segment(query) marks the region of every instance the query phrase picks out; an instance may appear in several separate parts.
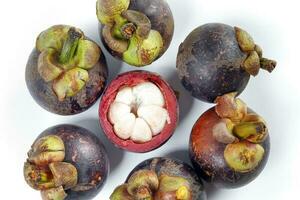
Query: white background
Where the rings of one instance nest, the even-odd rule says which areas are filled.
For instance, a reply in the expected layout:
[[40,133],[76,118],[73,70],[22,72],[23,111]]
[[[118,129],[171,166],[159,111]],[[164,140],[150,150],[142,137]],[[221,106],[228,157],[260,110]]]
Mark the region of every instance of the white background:
[[[274,200],[291,199],[299,199],[300,167],[300,125],[299,108],[300,100],[299,39],[300,35],[299,20],[300,16],[297,1],[288,0],[282,1],[268,1],[254,0],[250,1],[232,0],[221,1],[205,0],[168,0],[173,13],[176,27],[173,40],[170,47],[163,57],[150,66],[143,68],[147,70],[158,72],[168,80],[174,88],[181,91],[180,107],[181,117],[179,125],[174,135],[164,146],[150,153],[142,154],[128,153],[117,149],[105,139],[99,127],[97,113],[99,101],[89,110],[76,116],[65,117],[52,114],[47,112],[37,105],[31,97],[26,87],[24,78],[25,66],[29,55],[35,43],[36,36],[43,30],[54,24],[70,24],[81,28],[85,34],[99,43],[98,28],[95,7],[95,0],[59,0],[41,1],[35,0],[17,1],[2,1],[0,11],[1,28],[0,65],[0,174],[0,183],[1,199],[40,199],[39,193],[31,189],[24,181],[22,173],[23,163],[26,157],[26,153],[36,136],[45,129],[56,124],[66,123],[77,124],[89,129],[102,137],[111,159],[111,172],[104,188],[95,199],[107,200],[114,187],[123,182],[127,175],[136,164],[150,157],[170,155],[179,158],[188,162],[188,157],[186,153],[190,131],[197,118],[212,105],[195,100],[182,88],[175,73],[175,65],[178,46],[193,29],[202,24],[210,22],[221,22],[242,27],[252,34],[256,42],[262,46],[267,57],[275,58],[278,62],[277,67],[272,74],[262,71],[257,77],[252,78],[247,88],[241,96],[248,104],[252,108],[266,119],[269,125],[272,145],[269,161],[263,173],[254,181],[245,187],[233,190],[218,190],[208,187],[208,200],[235,200],[270,199]],[[111,80],[117,73],[136,69],[111,58],[106,54],[108,60]]]

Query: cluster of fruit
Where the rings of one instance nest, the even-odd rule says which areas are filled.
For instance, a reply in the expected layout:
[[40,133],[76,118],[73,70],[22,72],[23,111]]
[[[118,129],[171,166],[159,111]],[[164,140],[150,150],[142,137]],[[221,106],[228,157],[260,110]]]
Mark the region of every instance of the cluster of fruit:
[[[141,163],[130,174],[125,182],[113,191],[110,200],[205,200],[206,196],[201,180],[207,181],[219,187],[230,188],[240,187],[250,182],[263,170],[269,156],[270,142],[266,122],[237,97],[246,87],[251,75],[256,76],[261,68],[270,72],[277,66],[275,61],[264,58],[261,47],[257,45],[249,34],[240,28],[218,23],[209,23],[201,26],[192,31],[179,48],[177,59],[177,68],[178,76],[185,88],[197,99],[216,105],[200,116],[192,129],[190,137],[190,157],[194,168],[181,161],[168,158],[152,158]],[[158,74],[142,70],[130,71],[119,75],[106,87],[108,72],[105,58],[99,46],[85,35],[80,29],[65,25],[56,25],[42,32],[37,38],[35,47],[30,56],[26,69],[26,83],[32,96],[40,106],[51,112],[62,115],[72,115],[88,110],[102,94],[99,109],[99,121],[104,133],[110,141],[118,147],[129,151],[142,153],[151,151],[163,145],[172,136],[178,121],[179,108],[175,93],[168,83]],[[99,138],[87,130],[73,125],[59,125],[50,128],[41,133],[33,144],[24,165],[24,176],[27,183],[33,188],[40,191],[44,200],[89,199],[95,197],[102,187],[108,175],[109,161],[107,154]],[[97,0],[97,16],[101,25],[99,33],[105,47],[111,54],[131,65],[138,67],[149,65],[163,55],[168,48],[172,39],[174,28],[173,16],[167,3],[163,0]]]

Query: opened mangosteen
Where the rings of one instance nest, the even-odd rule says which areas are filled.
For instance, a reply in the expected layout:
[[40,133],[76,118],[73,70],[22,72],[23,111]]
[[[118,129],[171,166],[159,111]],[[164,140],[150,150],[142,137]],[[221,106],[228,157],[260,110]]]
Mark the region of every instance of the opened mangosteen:
[[62,115],[67,115],[76,114],[86,110],[93,105],[100,96],[105,87],[108,74],[105,58],[101,51],[99,46],[94,42],[86,37],[82,31],[74,27],[63,25],[55,25],[42,32],[38,37],[36,41],[36,45],[29,58],[26,68],[26,83],[30,93],[37,103],[45,109],[51,112]]
[[185,41],[180,45],[177,57],[177,71],[183,85],[195,97],[206,102],[214,102],[217,97],[232,92],[236,92],[239,94],[245,89],[251,75],[256,76],[261,68],[262,69],[272,72],[276,65],[275,61],[264,58],[261,47],[256,44],[250,35],[245,31],[240,28],[218,23],[210,23],[199,27],[189,34]]
[[168,158],[160,157],[162,158],[154,158],[146,160],[133,169],[127,179],[125,183],[119,186],[115,189],[110,197],[110,200],[140,200],[144,199],[155,200],[206,200],[206,193],[204,192],[204,188],[201,181],[193,169],[187,164],[181,161]]
[[171,11],[165,0],[97,0],[97,15],[98,19],[101,24],[100,29],[100,36],[106,48],[112,55],[121,59],[131,65],[140,67],[150,64],[161,56],[168,48],[172,39],[174,30],[174,23]]
[[266,123],[262,117],[258,115],[253,111],[240,99],[235,98],[238,93],[229,93],[216,99],[216,106],[208,110],[198,119],[193,128],[190,139],[190,156],[193,164],[199,175],[205,180],[212,183],[217,187],[232,188],[236,188],[247,184],[253,180],[259,175],[266,165],[270,149],[270,140]]
[[167,82],[162,79],[158,74],[146,71],[132,71],[121,74],[112,81],[105,91],[100,102],[99,111],[100,124],[106,136],[117,146],[128,151],[139,152],[147,152],[157,148],[164,144],[172,135],[176,127],[178,119],[178,105],[176,97],[173,91]]
[[50,128],[41,133],[33,144],[30,151],[28,153],[28,158],[24,165],[24,176],[26,181],[32,188],[40,191],[43,200],[63,200],[72,199],[83,200],[90,199],[96,196],[102,187],[109,173],[109,161],[104,147],[98,138],[86,129],[77,126],[69,125],[59,125]]

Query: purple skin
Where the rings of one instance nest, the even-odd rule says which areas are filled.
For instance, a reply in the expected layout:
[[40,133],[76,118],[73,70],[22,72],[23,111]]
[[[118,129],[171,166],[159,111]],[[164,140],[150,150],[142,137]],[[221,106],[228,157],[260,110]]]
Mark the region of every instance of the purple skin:
[[212,103],[219,96],[235,91],[239,94],[244,90],[248,83],[250,76],[241,66],[248,55],[242,52],[237,41],[234,28],[228,25],[216,23],[211,23],[199,27],[192,32],[190,34],[180,46],[177,58],[177,70],[183,86],[195,97],[203,101]]
[[[215,112],[213,107],[202,115],[197,121],[194,126],[190,139],[190,149],[189,147],[190,158],[193,165],[200,178],[212,184],[218,188],[225,188],[229,189],[241,187],[251,182],[262,172],[265,167],[267,163],[270,151],[270,136],[268,135],[264,142],[261,144],[265,151],[265,154],[259,165],[254,169],[250,171],[245,173],[241,173],[234,170],[229,167],[226,162],[224,158],[224,149],[226,148],[226,144],[224,144],[217,142],[210,142],[215,140],[212,135],[211,126],[213,120],[218,120],[219,118]],[[209,153],[202,153],[197,155],[196,151],[202,152],[202,148],[210,149]],[[199,127],[205,127],[200,131],[194,130],[196,126]],[[195,142],[194,139],[198,140],[197,146],[192,144]],[[248,112],[253,113],[253,112],[250,108]],[[192,148],[194,146],[196,150]]]
[[[169,6],[165,0],[131,0],[130,3],[128,10],[133,10],[138,11],[145,14],[150,20],[151,22],[151,27],[153,30],[157,30],[161,35],[162,36],[164,45],[158,58],[157,59],[164,54],[164,53],[168,48],[171,42],[173,36],[174,30],[174,22],[172,13],[169,7]],[[100,23],[99,30],[99,31],[102,42],[107,50],[114,56],[116,56],[122,58],[122,55],[120,55],[116,52],[110,49],[106,44],[102,36],[102,29],[103,27]]]
[[39,105],[48,111],[61,115],[70,115],[77,114],[86,110],[92,106],[97,100],[101,95],[106,85],[108,75],[108,71],[106,61],[103,53],[102,52],[98,62],[92,69],[88,70],[89,80],[83,88],[76,95],[72,97],[68,97],[63,101],[59,101],[57,97],[52,88],[52,82],[47,83],[43,79],[38,72],[37,68],[37,64],[39,53],[36,48],[32,52],[28,60],[26,68],[26,83],[31,95]]
[[70,125],[62,124],[64,125],[59,125],[49,128],[40,134],[37,139],[49,135],[55,135],[60,137],[64,141],[65,147],[65,161],[75,166],[78,172],[78,184],[82,186],[78,191],[74,191],[70,189],[66,191],[67,195],[66,200],[82,200],[91,199],[95,197],[99,192],[104,184],[107,178],[109,171],[109,160],[106,153],[105,148],[98,137],[97,138],[94,134],[87,130],[78,126]]
[[161,174],[166,174],[172,176],[178,176],[186,178],[191,184],[192,192],[192,199],[195,200],[205,200],[207,199],[206,194],[204,190],[204,187],[201,181],[198,177],[193,168],[191,167],[187,164],[181,161],[168,158],[160,157],[155,157],[157,158],[152,158],[144,161],[137,165],[130,173],[127,178],[126,182],[127,182],[131,175],[135,172],[139,170],[147,169],[148,170],[152,170],[156,172],[158,176]]

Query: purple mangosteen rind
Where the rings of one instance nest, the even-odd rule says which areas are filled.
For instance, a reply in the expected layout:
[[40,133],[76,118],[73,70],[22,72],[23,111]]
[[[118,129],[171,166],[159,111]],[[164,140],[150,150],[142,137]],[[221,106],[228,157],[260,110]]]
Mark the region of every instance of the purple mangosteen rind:
[[[184,42],[180,45],[177,57],[177,71],[183,85],[193,96],[203,101],[213,103],[217,97],[232,92],[242,93],[247,85],[251,75],[257,75],[260,67],[270,72],[275,68],[276,62],[262,57],[262,51],[260,47],[256,45],[250,35],[242,29],[219,23],[210,23],[201,26],[192,31],[187,37]],[[246,40],[245,44],[242,43]]]
[[76,167],[78,174],[78,181],[76,186],[72,190],[72,188],[65,191],[67,194],[66,200],[71,199],[76,199],[80,200],[87,199],[91,199],[95,197],[100,191],[105,183],[109,173],[109,161],[107,153],[104,146],[98,137],[86,129],[75,125],[62,124],[48,128],[40,134],[36,140],[37,140],[45,136],[55,135],[62,139],[64,143],[65,147],[65,157],[64,161],[71,164]]
[[236,93],[230,93],[217,98],[216,102],[216,106],[211,108],[201,115],[194,125],[191,132],[189,146],[189,153],[192,163],[200,178],[220,188],[237,188],[246,185],[252,181],[262,172],[266,165],[270,151],[270,138],[268,128],[264,119],[252,110],[240,99],[236,99]]
[[[241,187],[246,185],[253,181],[258,175],[262,172],[266,165],[269,157],[270,151],[270,137],[268,136],[265,141],[260,145],[265,149],[265,153],[263,158],[260,163],[253,171],[245,173],[237,172],[232,169],[226,164],[225,160],[219,160],[220,165],[217,171],[213,170],[213,166],[206,163],[206,161],[198,158],[190,148],[189,152],[191,161],[195,170],[200,178],[206,182],[211,183],[218,188],[223,188],[232,189]],[[226,146],[224,143],[220,148],[219,154],[220,158],[222,156]]]
[[191,186],[192,194],[192,199],[195,200],[205,200],[207,199],[203,184],[201,180],[191,166],[187,164],[182,161],[176,159],[163,157],[154,157],[156,158],[151,158],[144,161],[137,165],[130,173],[127,178],[125,182],[127,183],[130,177],[136,172],[140,170],[149,170],[154,171],[157,175],[158,176],[162,174],[164,174],[170,176],[175,176],[182,177],[186,179],[187,179]]
[[[98,99],[101,95],[107,83],[108,71],[106,60],[103,53],[100,50],[100,56],[98,62],[93,66],[87,70],[88,74],[88,80],[85,84],[82,89],[77,92],[74,96],[66,97],[63,100],[59,100],[58,97],[53,89],[53,81],[46,82],[41,75],[38,70],[38,63],[39,57],[41,53],[37,48],[34,48],[30,55],[26,66],[25,75],[26,84],[32,97],[41,107],[50,112],[61,115],[72,115],[80,113],[86,110],[92,106]],[[86,40],[93,42],[93,41],[85,37]]]

